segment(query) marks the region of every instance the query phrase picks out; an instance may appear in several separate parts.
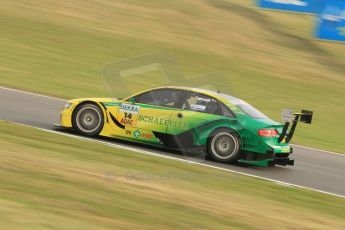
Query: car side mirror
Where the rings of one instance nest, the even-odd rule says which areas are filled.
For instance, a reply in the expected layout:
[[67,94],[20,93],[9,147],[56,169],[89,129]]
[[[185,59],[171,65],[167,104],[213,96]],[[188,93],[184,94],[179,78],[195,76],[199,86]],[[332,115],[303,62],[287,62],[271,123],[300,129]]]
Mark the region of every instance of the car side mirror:
[[131,98],[130,97],[128,101],[133,104],[135,104],[135,99],[136,98],[132,97]]

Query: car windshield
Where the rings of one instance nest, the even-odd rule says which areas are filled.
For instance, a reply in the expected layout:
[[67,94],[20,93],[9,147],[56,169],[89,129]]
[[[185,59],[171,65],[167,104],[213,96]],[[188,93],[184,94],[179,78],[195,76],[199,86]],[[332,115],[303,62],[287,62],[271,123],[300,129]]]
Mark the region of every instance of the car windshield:
[[258,119],[263,119],[267,118],[267,116],[246,102],[238,98],[223,94],[221,95],[228,100],[242,111],[253,118]]

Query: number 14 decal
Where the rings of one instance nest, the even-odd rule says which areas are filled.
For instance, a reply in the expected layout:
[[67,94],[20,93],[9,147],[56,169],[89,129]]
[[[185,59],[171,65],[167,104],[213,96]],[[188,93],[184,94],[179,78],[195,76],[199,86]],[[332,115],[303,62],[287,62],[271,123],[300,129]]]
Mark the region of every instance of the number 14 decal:
[[124,115],[125,115],[125,119],[132,119],[132,114],[130,113],[125,112]]
[[121,120],[120,122],[123,124],[132,126],[136,124],[135,123],[134,119],[131,118],[133,118],[133,114],[132,113],[128,113],[126,112],[125,111],[124,116]]

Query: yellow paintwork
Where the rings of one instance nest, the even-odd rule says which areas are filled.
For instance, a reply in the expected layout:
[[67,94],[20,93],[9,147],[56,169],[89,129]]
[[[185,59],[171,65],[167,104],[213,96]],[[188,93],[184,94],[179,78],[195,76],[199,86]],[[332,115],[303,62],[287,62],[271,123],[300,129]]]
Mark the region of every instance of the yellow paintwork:
[[71,119],[72,115],[72,108],[68,109],[64,109],[61,113],[60,120],[60,125],[63,127],[70,128],[72,127],[72,123]]
[[62,127],[71,128],[72,128],[72,115],[73,111],[78,104],[84,101],[91,101],[96,103],[100,105],[98,102],[102,101],[103,102],[109,102],[114,101],[114,99],[108,98],[81,98],[77,99],[70,100],[66,103],[71,103],[72,105],[70,108],[66,109],[64,109],[61,113],[60,120],[60,124]]
[[[162,125],[151,123],[138,119],[138,114],[132,114],[130,121],[133,124],[128,124],[125,116],[125,112],[119,110],[119,106],[107,107],[107,112],[99,102],[106,103],[122,103],[131,104],[126,102],[129,98],[142,93],[156,89],[168,88],[186,90],[204,94],[215,98],[222,102],[226,105],[235,110],[238,109],[227,100],[219,96],[217,92],[201,89],[176,86],[165,86],[151,89],[140,92],[121,100],[109,98],[86,98],[74,99],[67,102],[73,104],[69,109],[64,109],[61,114],[60,126],[68,128],[72,128],[72,115],[76,106],[82,102],[89,101],[97,103],[104,113],[104,117],[110,117],[109,111],[121,123],[127,127],[122,129],[115,125],[114,125],[112,121],[108,122],[104,122],[104,127],[100,134],[101,136],[114,137],[114,136],[126,138],[133,138],[133,132],[139,129],[141,135],[138,138],[138,140],[147,141],[156,143],[160,142],[152,134],[152,130],[165,132],[166,127]],[[170,120],[171,112],[170,110],[163,107],[158,110],[153,110],[149,108],[141,107],[140,110],[140,115],[144,117],[144,119],[160,118],[159,122],[166,122]],[[181,131],[187,130],[187,126],[184,124],[175,124],[176,128],[181,127]]]
[[[107,112],[104,108],[100,103],[100,102],[104,103],[109,102],[120,103],[124,101],[122,100],[107,98],[81,98],[67,101],[73,105],[69,108],[65,109],[61,112],[60,125],[66,128],[72,128],[72,116],[73,112],[77,105],[83,102],[90,101],[95,103],[99,105],[103,112],[105,119],[107,116],[110,122],[105,122],[102,130],[99,136],[114,137],[119,137],[123,139],[133,139],[134,133],[139,129],[140,135],[136,139],[141,142],[146,142],[150,144],[158,144],[159,140],[153,135],[152,131],[160,128],[153,124],[136,122],[131,124],[125,123],[121,123],[127,126],[125,129],[122,129],[117,126],[109,119],[110,113],[114,115],[118,121],[123,121],[125,112],[120,111],[120,106],[107,107]],[[163,118],[170,119],[171,112],[165,112],[164,109],[154,112],[149,109],[141,108],[140,114],[144,116],[151,116]],[[133,114],[132,120],[137,121],[137,114]],[[123,102],[129,104],[129,103]],[[166,113],[166,115],[163,114]]]
[[[68,103],[72,103],[72,106],[68,109],[64,109],[61,113],[61,118],[60,125],[64,127],[71,128],[72,126],[71,117],[72,119],[72,113],[75,107],[80,103],[86,101],[91,101],[97,103],[102,109],[105,116],[105,112],[103,108],[99,103],[100,102],[117,102],[120,100],[109,98],[78,98],[80,99],[75,99],[68,101]],[[231,108],[236,109],[229,101],[221,97],[219,97],[218,93],[212,91],[201,89],[176,86],[166,86],[162,87],[158,87],[140,92],[135,94],[136,95],[155,89],[168,88],[186,90],[193,91],[195,92],[204,94],[215,98],[219,100]],[[122,100],[125,101],[135,95],[132,95]],[[116,118],[121,120],[122,117],[117,116],[118,117]],[[156,114],[152,114],[150,115],[154,115]],[[107,128],[104,129],[107,130]]]
[[[147,142],[152,144],[159,143],[159,140],[153,134],[152,130],[164,132],[166,131],[166,122],[169,121],[172,111],[163,107],[158,110],[153,110],[144,106],[140,107],[140,113],[142,120],[138,118],[140,114],[131,114],[131,119],[126,119],[125,112],[120,110],[119,106],[109,106],[106,111],[100,103],[122,103],[131,104],[125,101],[136,95],[153,90],[153,89],[149,89],[128,97],[122,100],[107,98],[81,98],[67,101],[72,104],[70,108],[64,109],[61,113],[60,126],[68,128],[72,128],[72,114],[77,105],[86,101],[97,103],[102,110],[105,118],[108,118],[108,122],[104,122],[104,127],[99,135],[110,137],[118,137],[126,139],[133,139],[134,136],[138,141]],[[218,93],[202,89],[182,87],[167,86],[165,87],[158,87],[154,89],[168,88],[186,90],[204,94],[218,99],[231,108],[233,105],[228,103],[230,102],[217,95]],[[110,112],[121,124],[125,125],[125,129],[118,127],[110,118]],[[176,129],[182,132],[188,128],[185,124],[180,124],[174,123]],[[153,122],[151,123],[147,121],[153,118],[159,118],[158,124]],[[141,135],[136,136],[139,132]]]

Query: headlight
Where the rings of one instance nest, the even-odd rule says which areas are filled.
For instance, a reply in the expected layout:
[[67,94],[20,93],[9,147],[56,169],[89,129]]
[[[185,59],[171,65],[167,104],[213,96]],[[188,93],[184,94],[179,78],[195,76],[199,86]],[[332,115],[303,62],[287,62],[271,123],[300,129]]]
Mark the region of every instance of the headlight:
[[64,107],[64,109],[68,109],[71,108],[72,104],[73,103],[67,103]]

